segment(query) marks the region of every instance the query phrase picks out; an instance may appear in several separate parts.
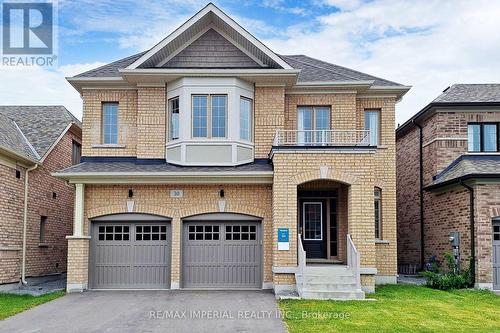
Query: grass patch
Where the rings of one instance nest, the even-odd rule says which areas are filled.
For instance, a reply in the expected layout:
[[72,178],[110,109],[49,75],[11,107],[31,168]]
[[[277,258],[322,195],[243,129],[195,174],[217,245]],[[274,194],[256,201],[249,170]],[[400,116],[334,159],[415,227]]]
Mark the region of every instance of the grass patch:
[[[285,316],[284,320],[288,327],[290,332],[362,332],[465,332],[500,332],[500,297],[488,291],[464,290],[440,291],[421,286],[397,285],[377,286],[377,293],[367,295],[377,301],[328,301],[306,300],[283,300],[278,303]],[[308,316],[303,316],[303,311],[307,312]],[[343,314],[345,319],[338,318]]]
[[51,293],[40,296],[20,295],[0,293],[0,321],[8,317],[31,308],[36,306],[50,301],[65,295],[65,291],[57,291],[52,293]]

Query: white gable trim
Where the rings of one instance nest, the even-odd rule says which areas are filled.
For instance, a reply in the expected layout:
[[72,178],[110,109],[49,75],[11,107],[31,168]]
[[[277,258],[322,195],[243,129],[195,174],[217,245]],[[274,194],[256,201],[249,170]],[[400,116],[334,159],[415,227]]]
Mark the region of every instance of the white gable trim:
[[184,44],[174,52],[172,53],[166,58],[157,65],[161,67],[193,43],[211,29],[215,30],[218,33],[232,44],[246,55],[262,67],[266,67],[266,65],[256,57],[248,51],[226,34],[220,29],[213,24],[210,24],[202,30],[187,42]]
[[173,32],[125,69],[135,69],[158,52],[185,31],[192,25],[210,12],[217,16],[256,46],[260,50],[284,69],[291,69],[293,68],[289,65],[266,46],[243,28],[231,18],[214,5],[210,3]]

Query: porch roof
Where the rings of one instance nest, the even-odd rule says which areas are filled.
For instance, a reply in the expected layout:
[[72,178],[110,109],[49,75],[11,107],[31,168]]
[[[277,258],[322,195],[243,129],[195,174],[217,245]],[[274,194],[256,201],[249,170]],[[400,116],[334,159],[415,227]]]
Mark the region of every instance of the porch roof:
[[462,155],[454,161],[445,169],[435,177],[433,183],[426,187],[427,190],[431,190],[456,183],[457,183],[463,180],[478,178],[500,178],[500,155]]

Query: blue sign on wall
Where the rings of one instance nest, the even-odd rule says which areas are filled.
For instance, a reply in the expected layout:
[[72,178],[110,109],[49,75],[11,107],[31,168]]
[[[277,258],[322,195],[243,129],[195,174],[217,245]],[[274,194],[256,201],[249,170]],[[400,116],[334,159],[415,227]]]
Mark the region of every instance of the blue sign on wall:
[[289,229],[287,228],[278,228],[278,242],[289,242]]

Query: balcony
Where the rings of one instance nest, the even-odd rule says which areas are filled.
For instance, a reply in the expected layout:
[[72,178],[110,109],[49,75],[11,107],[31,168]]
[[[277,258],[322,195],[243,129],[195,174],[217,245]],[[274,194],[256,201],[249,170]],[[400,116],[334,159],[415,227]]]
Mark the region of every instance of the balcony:
[[325,147],[340,148],[356,147],[369,148],[374,148],[377,146],[370,143],[370,130],[277,130],[274,138],[273,147],[302,147],[321,148]]

